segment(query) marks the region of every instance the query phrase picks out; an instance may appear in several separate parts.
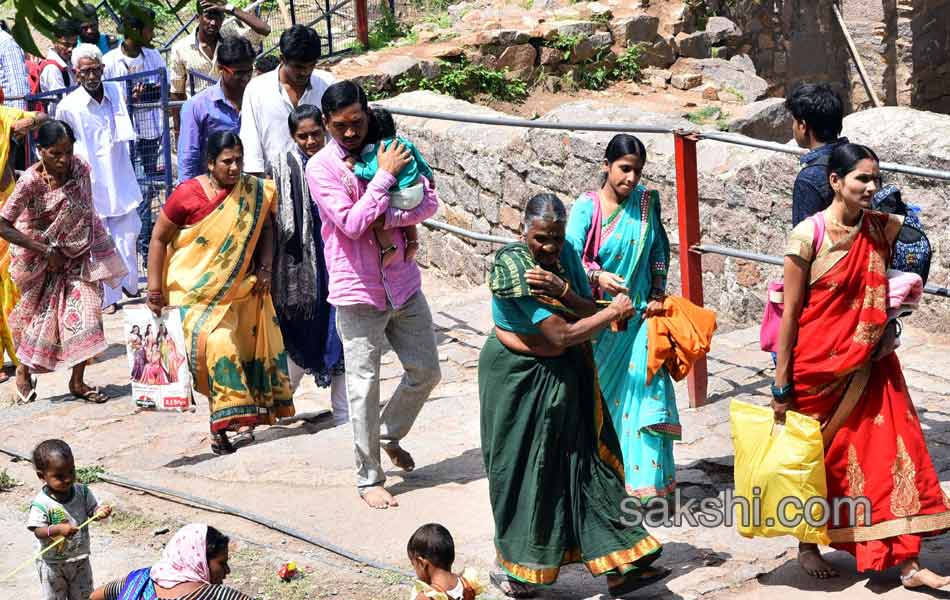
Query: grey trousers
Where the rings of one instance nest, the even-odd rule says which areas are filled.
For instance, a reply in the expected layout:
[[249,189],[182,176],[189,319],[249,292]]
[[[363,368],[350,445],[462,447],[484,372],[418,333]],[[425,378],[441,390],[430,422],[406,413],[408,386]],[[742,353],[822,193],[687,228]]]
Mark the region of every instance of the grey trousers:
[[[350,421],[353,427],[358,483],[359,488],[382,485],[385,481],[385,474],[380,461],[380,441],[395,445],[407,435],[423,405],[441,377],[440,367],[431,314],[425,297],[420,290],[400,308],[381,311],[370,305],[338,306],[336,312],[338,329],[346,359],[346,379]],[[384,340],[388,341],[401,362],[404,372],[400,383],[385,407],[380,412],[380,363]]]
[[87,600],[94,590],[92,570],[90,560],[88,558],[71,562],[48,562],[41,559],[35,561],[40,579],[42,594],[42,600]]

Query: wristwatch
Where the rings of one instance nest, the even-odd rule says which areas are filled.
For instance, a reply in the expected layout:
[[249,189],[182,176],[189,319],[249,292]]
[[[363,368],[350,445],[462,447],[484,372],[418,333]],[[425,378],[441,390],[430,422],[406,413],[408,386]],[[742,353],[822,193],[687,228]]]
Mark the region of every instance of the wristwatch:
[[224,11],[229,14],[233,14],[235,9],[235,5],[231,3],[227,3],[224,7]]

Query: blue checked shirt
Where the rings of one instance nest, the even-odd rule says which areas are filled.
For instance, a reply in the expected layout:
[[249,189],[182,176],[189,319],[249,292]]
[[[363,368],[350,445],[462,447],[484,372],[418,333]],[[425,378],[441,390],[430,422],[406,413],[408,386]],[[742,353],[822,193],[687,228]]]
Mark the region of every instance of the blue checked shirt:
[[[0,30],[0,83],[6,98],[23,97],[30,93],[28,76],[26,68],[24,52],[9,33]],[[7,100],[4,104],[9,107],[26,110],[26,102],[22,100]]]

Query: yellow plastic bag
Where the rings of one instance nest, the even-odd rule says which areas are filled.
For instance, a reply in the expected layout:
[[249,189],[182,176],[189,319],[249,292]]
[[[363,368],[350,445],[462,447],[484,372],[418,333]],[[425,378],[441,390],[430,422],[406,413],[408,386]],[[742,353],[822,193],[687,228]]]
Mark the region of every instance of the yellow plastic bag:
[[[772,408],[733,400],[730,407],[730,419],[735,458],[734,476],[735,488],[736,523],[740,534],[746,537],[771,537],[791,535],[803,542],[830,545],[827,527],[821,520],[828,518],[827,489],[820,424],[817,420],[795,412],[786,412],[786,425],[775,424]],[[785,516],[779,519],[780,509]],[[748,501],[748,509],[741,498]]]

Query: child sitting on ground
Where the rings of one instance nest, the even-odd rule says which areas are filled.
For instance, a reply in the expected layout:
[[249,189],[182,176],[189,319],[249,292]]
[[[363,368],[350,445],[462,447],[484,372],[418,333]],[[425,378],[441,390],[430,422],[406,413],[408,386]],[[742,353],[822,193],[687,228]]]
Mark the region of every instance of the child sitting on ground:
[[[417,149],[412,143],[404,138],[396,136],[396,127],[391,112],[382,108],[372,108],[372,114],[378,126],[378,138],[375,143],[368,143],[361,152],[360,160],[353,165],[355,175],[367,181],[371,181],[378,171],[378,144],[382,144],[385,149],[398,140],[410,154],[410,162],[396,175],[397,182],[390,190],[389,206],[403,210],[412,210],[421,203],[423,196],[423,185],[419,179],[420,175],[426,177],[433,186],[433,175],[429,166]],[[396,259],[397,248],[393,242],[391,231],[384,228],[384,219],[378,219],[373,228],[380,247],[382,263],[384,267],[392,264]],[[400,228],[405,240],[405,258],[407,262],[415,259],[418,248],[418,234],[415,226]]]
[[471,600],[484,591],[484,586],[477,581],[474,570],[466,568],[460,576],[451,572],[455,557],[454,541],[448,530],[440,524],[426,524],[417,529],[410,539],[407,546],[408,556],[418,578],[412,589],[410,600]]
[[87,600],[94,590],[90,560],[90,539],[88,528],[78,528],[94,515],[96,520],[106,519],[111,513],[111,507],[99,508],[96,498],[86,486],[76,482],[76,471],[71,449],[63,440],[51,439],[40,443],[33,452],[33,461],[37,475],[44,483],[42,490],[32,502],[28,517],[27,527],[38,539],[38,551],[54,545],[58,546],[48,551],[37,562],[44,600]]

